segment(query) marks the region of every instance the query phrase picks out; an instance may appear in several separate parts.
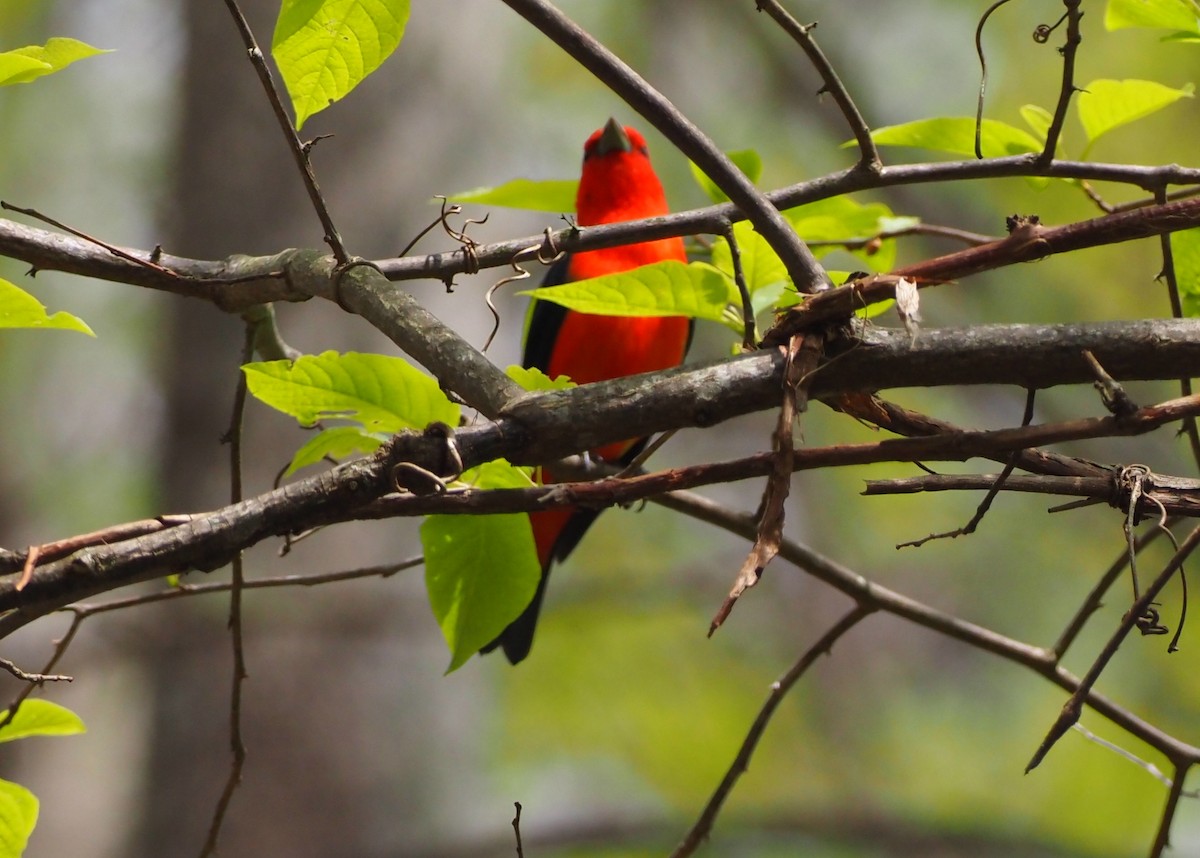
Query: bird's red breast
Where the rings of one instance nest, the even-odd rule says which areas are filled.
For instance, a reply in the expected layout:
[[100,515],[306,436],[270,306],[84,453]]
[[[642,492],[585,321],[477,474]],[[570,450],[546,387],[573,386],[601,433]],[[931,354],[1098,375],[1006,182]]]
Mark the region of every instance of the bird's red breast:
[[[691,321],[684,317],[621,317],[578,313],[544,301],[535,303],[526,340],[524,365],[537,367],[553,378],[564,374],[577,383],[584,384],[669,368],[682,362],[690,339]],[[576,218],[581,227],[648,218],[669,213],[662,185],[651,167],[646,142],[640,133],[611,121],[588,137],[577,195]],[[544,575],[531,605],[484,652],[500,646],[515,665],[528,654],[551,562],[566,558],[599,512],[562,507],[529,514]],[[682,239],[672,238],[572,254],[553,266],[542,285],[552,285],[615,273],[666,260],[687,261]],[[612,462],[627,461],[646,439],[628,439],[589,452],[595,457]],[[555,476],[545,468],[542,482],[555,482]]]

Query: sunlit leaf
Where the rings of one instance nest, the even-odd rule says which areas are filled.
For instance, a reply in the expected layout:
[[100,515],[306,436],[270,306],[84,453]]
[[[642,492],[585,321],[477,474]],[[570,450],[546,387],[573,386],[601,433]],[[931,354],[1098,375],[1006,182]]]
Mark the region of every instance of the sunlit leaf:
[[[947,117],[921,120],[877,129],[871,135],[876,144],[928,149],[969,157],[974,157],[975,119],[970,117]],[[984,157],[1000,157],[1040,151],[1043,144],[1028,132],[997,120],[984,119],[981,125],[981,149]],[[852,141],[843,145],[854,145]]]
[[0,858],[19,858],[23,854],[38,818],[39,802],[32,792],[17,784],[4,780],[0,780]]
[[1200,229],[1195,228],[1172,233],[1170,238],[1175,271],[1184,315],[1191,318],[1200,317]]
[[531,391],[560,390],[577,386],[566,375],[561,375],[553,379],[549,378],[544,372],[536,368],[513,365],[505,369],[506,374],[526,390]]
[[[761,176],[763,165],[761,157],[754,149],[727,151],[726,155],[743,174],[753,183],[757,183]],[[693,178],[710,199],[717,203],[727,202],[730,198],[694,163],[688,162]]]
[[30,82],[39,77],[59,71],[77,61],[99,54],[112,51],[97,48],[75,39],[56,37],[48,40],[44,46],[29,46],[0,53],[0,85],[5,85]]
[[478,188],[450,195],[448,199],[453,202],[505,207],[554,213],[574,213],[578,180],[541,180],[515,179],[498,186]]
[[[17,710],[16,715],[10,723],[0,730],[0,743],[35,736],[59,736],[80,734],[87,731],[83,722],[75,713],[63,706],[42,699],[27,699]],[[7,716],[8,710],[0,711],[0,720]]]
[[[452,654],[447,672],[457,669],[519,616],[534,596],[541,573],[528,514],[517,513],[479,516],[434,515],[427,518],[420,530],[426,565],[426,584],[431,607]],[[534,485],[526,473],[499,459],[472,472],[477,488],[521,488]]]
[[1033,104],[1025,104],[1018,110],[1021,116],[1043,145],[1045,141],[1050,127],[1053,121],[1053,114],[1041,106]]
[[393,433],[406,429],[422,429],[435,421],[457,426],[460,408],[449,400],[434,380],[400,358],[382,355],[351,353],[340,354],[331,351],[315,356],[304,356],[294,362],[283,360],[244,365],[249,391],[262,402],[296,418],[304,426],[328,419],[343,419],[359,423],[367,433]]
[[[752,296],[760,290],[776,284],[788,282],[787,271],[782,261],[766,241],[749,222],[744,221],[735,224],[733,230],[747,287]],[[714,241],[711,254],[712,265],[732,280],[734,273],[731,249],[726,239],[722,237]]]
[[1154,113],[1183,98],[1192,98],[1194,85],[1188,84],[1178,90],[1153,81],[1141,80],[1108,80],[1100,79],[1088,83],[1077,97],[1077,108],[1089,145],[1105,133]]
[[683,316],[719,321],[724,308],[734,297],[733,285],[711,266],[668,260],[625,272],[520,293],[556,303],[578,312],[618,316]]
[[[865,267],[875,271],[887,271],[893,267],[896,253],[895,240],[883,238],[884,233],[894,230],[897,225],[895,216],[887,205],[882,203],[861,203],[844,196],[819,201],[784,211],[785,216],[799,235],[807,242],[859,242],[865,239],[880,238],[879,242],[859,247],[818,246],[812,249],[819,259],[835,249],[845,250],[862,261]],[[915,219],[904,220],[904,225],[912,225]]]
[[1122,28],[1158,28],[1200,32],[1200,17],[1194,0],[1109,0],[1105,15],[1105,27],[1111,31]]
[[302,468],[319,463],[328,457],[339,460],[353,456],[372,453],[383,443],[383,439],[352,426],[340,426],[323,430],[303,445],[295,454],[283,476],[289,476]]
[[44,306],[31,295],[10,282],[0,278],[0,328],[40,328],[76,331],[91,336],[96,336],[88,325],[76,316],[60,311],[48,316]]
[[383,63],[400,44],[409,15],[410,0],[283,0],[273,36],[272,53],[292,100],[298,130],[310,116],[344,97]]

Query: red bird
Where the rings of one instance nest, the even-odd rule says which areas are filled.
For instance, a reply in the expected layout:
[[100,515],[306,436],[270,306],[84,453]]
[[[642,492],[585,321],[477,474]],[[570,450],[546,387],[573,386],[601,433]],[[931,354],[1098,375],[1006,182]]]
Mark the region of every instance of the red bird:
[[[620,317],[579,313],[544,300],[534,303],[522,364],[539,369],[552,378],[565,374],[579,385],[673,367],[682,362],[691,337],[692,321],[684,317]],[[662,186],[650,163],[646,141],[640,133],[611,120],[587,139],[576,203],[576,220],[581,227],[661,216],[669,212]],[[482,652],[502,647],[509,661],[515,665],[528,655],[551,564],[566,559],[598,514],[596,510],[561,508],[529,514],[543,576],[530,606]],[[549,286],[615,273],[666,260],[687,261],[681,238],[672,238],[567,255],[550,268],[541,286]],[[629,463],[648,441],[642,438],[613,443],[589,452],[594,457],[617,463]],[[548,469],[543,469],[543,483],[556,481]]]

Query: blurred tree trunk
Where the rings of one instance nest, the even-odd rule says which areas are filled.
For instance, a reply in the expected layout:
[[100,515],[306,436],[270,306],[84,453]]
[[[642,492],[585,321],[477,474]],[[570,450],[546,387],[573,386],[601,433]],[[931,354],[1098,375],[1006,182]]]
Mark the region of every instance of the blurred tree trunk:
[[[221,838],[222,854],[309,856],[381,854],[383,845],[426,816],[419,759],[412,753],[413,743],[425,746],[435,725],[425,694],[399,693],[400,683],[370,681],[371,674],[401,676],[413,650],[395,631],[416,628],[415,641],[433,630],[425,611],[406,597],[419,592],[419,576],[347,587],[250,596],[245,646],[250,678],[245,687],[244,721],[250,758]],[[284,246],[320,246],[322,232],[228,12],[221,3],[185,3],[186,41],[174,193],[166,218],[169,250],[203,258],[276,251]],[[153,711],[144,813],[128,854],[195,855],[204,841],[211,815],[230,768],[227,715],[232,671],[225,599],[213,597],[158,612],[157,645],[145,649]],[[168,418],[161,468],[167,510],[208,509],[228,501],[228,447],[219,443],[229,424],[243,335],[241,321],[200,302],[174,301],[169,310],[169,351],[163,362]],[[345,154],[358,141],[378,139],[380,118],[403,113],[385,87],[364,88],[337,118],[339,139],[316,147],[317,169],[346,241],[382,244],[390,234],[369,199],[349,207],[337,189],[350,185],[350,173],[376,175],[381,165]],[[415,553],[410,527],[359,528],[351,553],[319,537],[296,546],[284,565],[268,549],[247,556],[247,575],[296,574],[397,559]],[[251,405],[246,424],[245,484],[249,493],[268,487],[301,439],[293,425]],[[364,327],[331,308],[322,308],[319,333],[284,327],[300,348],[345,348]],[[270,42],[272,4],[247,4],[246,12],[265,51]],[[388,721],[407,725],[390,747],[376,747],[358,737],[376,735]]]

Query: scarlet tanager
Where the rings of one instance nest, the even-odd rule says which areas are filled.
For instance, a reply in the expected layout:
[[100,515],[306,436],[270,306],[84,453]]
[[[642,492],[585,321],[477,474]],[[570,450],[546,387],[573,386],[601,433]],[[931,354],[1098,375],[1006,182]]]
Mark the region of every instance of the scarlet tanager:
[[[692,321],[684,317],[622,317],[579,313],[547,301],[535,301],[522,359],[525,366],[538,368],[552,379],[565,374],[579,385],[673,367],[682,362],[691,337]],[[653,217],[669,213],[661,183],[651,167],[645,138],[637,131],[611,120],[587,139],[576,203],[576,221],[581,227]],[[599,513],[595,510],[564,507],[529,514],[543,576],[531,603],[483,652],[500,647],[513,665],[528,656],[551,564],[565,560]],[[550,286],[625,271],[664,260],[687,261],[681,238],[673,238],[570,254],[554,263],[541,285]],[[645,445],[646,437],[613,443],[589,452],[593,458],[628,464]],[[556,481],[548,469],[543,469],[543,483]]]

